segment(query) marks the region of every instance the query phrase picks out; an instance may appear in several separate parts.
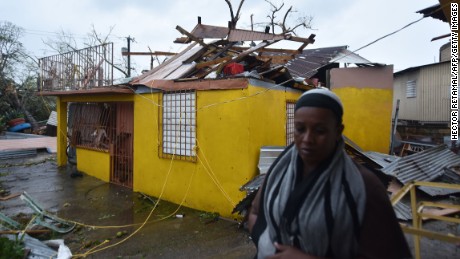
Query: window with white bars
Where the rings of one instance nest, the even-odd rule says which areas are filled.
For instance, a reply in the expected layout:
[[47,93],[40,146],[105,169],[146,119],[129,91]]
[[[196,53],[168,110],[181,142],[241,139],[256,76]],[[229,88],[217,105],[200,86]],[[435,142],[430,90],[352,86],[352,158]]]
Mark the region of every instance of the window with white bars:
[[286,146],[290,145],[294,140],[294,114],[295,102],[288,101],[286,104]]
[[182,159],[187,160],[187,157],[195,157],[196,155],[194,148],[196,144],[196,95],[194,91],[187,91],[185,92],[167,92],[163,93],[162,129],[162,150],[163,155],[175,155],[177,159]]
[[409,98],[415,98],[416,96],[416,81],[414,80],[410,80],[406,82],[406,97]]

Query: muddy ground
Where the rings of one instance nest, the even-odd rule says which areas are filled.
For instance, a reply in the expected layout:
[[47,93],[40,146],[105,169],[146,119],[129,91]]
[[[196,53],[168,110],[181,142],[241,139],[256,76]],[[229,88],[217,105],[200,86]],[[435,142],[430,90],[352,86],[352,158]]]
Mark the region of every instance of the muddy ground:
[[[246,231],[240,228],[237,221],[219,218],[214,214],[190,209],[159,200],[158,206],[153,209],[157,200],[132,191],[123,187],[106,183],[87,175],[72,178],[70,168],[57,168],[54,156],[40,151],[38,156],[30,158],[0,160],[0,187],[4,192],[12,194],[25,191],[45,209],[65,219],[80,222],[72,232],[66,234],[50,233],[37,236],[41,239],[50,239],[63,238],[74,255],[87,255],[88,258],[253,258],[256,251]],[[422,238],[422,258],[460,258],[460,247],[453,244]],[[0,208],[2,213],[26,224],[34,212],[17,197],[6,201],[0,201]],[[455,224],[441,224],[429,221],[427,228],[460,236],[460,230]],[[412,236],[406,235],[412,248]],[[150,213],[150,220],[143,224]]]
[[[0,160],[0,181],[2,189],[12,194],[25,191],[45,209],[63,218],[81,223],[71,232],[63,235],[56,233],[38,236],[41,239],[63,238],[74,255],[89,253],[87,258],[248,258],[253,258],[255,249],[246,231],[240,228],[237,221],[220,219],[214,214],[190,209],[163,201],[153,210],[155,199],[116,185],[109,184],[87,175],[71,178],[70,171],[65,168],[57,168],[54,155],[41,154],[37,157],[25,159]],[[18,197],[5,201],[0,201],[0,208],[2,213],[26,224],[33,211]],[[141,225],[152,211],[148,224]],[[91,252],[109,246],[114,246],[91,254]],[[128,227],[116,227],[125,225],[133,225]],[[134,236],[128,237],[135,232]]]

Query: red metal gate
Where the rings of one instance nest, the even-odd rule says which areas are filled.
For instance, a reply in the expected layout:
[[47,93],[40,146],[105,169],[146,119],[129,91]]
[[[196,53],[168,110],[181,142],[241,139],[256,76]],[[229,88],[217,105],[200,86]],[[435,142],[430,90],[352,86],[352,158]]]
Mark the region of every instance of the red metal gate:
[[132,102],[120,102],[116,103],[114,127],[113,126],[114,140],[110,149],[111,159],[111,170],[110,181],[113,183],[122,185],[131,188],[133,187],[133,143],[134,121],[133,117],[134,113],[133,104]]

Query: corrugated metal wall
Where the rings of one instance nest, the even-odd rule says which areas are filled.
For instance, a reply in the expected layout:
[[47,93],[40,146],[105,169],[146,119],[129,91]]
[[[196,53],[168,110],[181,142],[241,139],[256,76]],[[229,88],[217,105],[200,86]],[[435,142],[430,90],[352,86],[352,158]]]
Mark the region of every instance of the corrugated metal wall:
[[[417,70],[409,71],[395,76],[394,81],[394,87],[393,110],[394,111],[397,99],[400,99],[399,119],[408,120],[413,120],[429,122],[448,122],[450,119],[450,107],[449,103],[450,93],[450,63],[446,62],[423,67]],[[413,98],[406,98],[406,83],[411,80],[416,80],[417,96]]]

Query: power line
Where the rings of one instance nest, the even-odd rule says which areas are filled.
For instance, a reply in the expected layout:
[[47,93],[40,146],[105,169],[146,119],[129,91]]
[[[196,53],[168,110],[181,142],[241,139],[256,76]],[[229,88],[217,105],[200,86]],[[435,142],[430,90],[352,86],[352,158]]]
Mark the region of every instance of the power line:
[[400,31],[401,31],[414,24],[417,23],[427,17],[423,17],[419,19],[408,24],[397,30],[383,36],[361,47],[351,52],[353,52],[353,53],[363,49],[376,43],[381,40],[390,36]]

